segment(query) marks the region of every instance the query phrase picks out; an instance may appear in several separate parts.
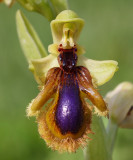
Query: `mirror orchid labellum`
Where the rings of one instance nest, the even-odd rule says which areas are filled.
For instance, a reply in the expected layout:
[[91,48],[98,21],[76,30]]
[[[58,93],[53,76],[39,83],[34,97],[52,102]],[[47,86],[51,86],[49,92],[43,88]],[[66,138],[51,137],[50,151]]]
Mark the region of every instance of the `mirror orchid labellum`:
[[[89,139],[89,133],[94,133],[91,130],[91,126],[92,109],[94,108],[96,113],[103,116],[108,116],[108,111],[107,106],[105,102],[102,97],[97,90],[96,87],[103,84],[112,78],[114,74],[117,69],[117,62],[112,60],[106,61],[96,61],[85,58],[82,54],[85,52],[81,46],[77,44],[77,41],[84,24],[84,21],[77,16],[74,12],[69,10],[65,10],[58,15],[55,20],[51,21],[51,27],[53,39],[53,44],[49,45],[48,49],[51,54],[43,58],[39,59],[35,59],[31,61],[34,68],[33,70],[35,77],[37,81],[42,87],[40,92],[36,98],[32,100],[27,109],[27,116],[37,116],[38,127],[39,133],[46,142],[49,147],[60,152],[74,152],[80,147],[84,147]],[[86,100],[87,98],[91,103],[90,105]]]

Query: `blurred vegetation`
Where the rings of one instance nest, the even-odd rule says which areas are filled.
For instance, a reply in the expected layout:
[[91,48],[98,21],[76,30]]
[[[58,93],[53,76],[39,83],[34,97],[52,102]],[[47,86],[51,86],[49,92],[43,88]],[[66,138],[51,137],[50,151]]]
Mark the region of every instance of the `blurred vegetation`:
[[[81,149],[77,153],[71,154],[60,154],[51,150],[46,146],[44,141],[40,138],[37,129],[37,125],[34,118],[27,119],[25,109],[29,102],[37,95],[38,91],[37,85],[32,74],[28,69],[28,65],[20,47],[16,31],[15,16],[16,10],[22,6],[16,4],[10,9],[1,3],[0,8],[0,159],[3,160],[83,160],[83,154]],[[106,92],[114,88],[119,83],[123,81],[129,81],[133,82],[133,0],[84,0],[82,1],[78,0],[76,1],[69,1],[70,9],[74,10],[78,15],[84,19],[86,23],[80,38],[79,42],[86,50],[86,56],[91,59],[104,60],[111,59],[119,61],[119,70],[111,81],[99,88],[104,97]],[[133,160],[133,130],[119,129],[114,152],[114,160]],[[49,22],[40,15],[35,13],[26,11],[27,10],[22,9],[27,17],[33,25],[38,33],[45,47],[52,43],[52,40]]]

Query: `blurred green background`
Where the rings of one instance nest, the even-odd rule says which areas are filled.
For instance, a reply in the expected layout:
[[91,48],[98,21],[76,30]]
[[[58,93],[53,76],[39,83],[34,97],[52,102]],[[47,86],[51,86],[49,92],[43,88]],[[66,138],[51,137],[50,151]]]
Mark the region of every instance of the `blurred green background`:
[[[34,118],[27,119],[25,110],[28,103],[38,94],[38,87],[32,75],[28,69],[28,65],[20,47],[16,31],[15,16],[17,8],[18,9],[22,7],[16,4],[10,9],[3,4],[0,4],[0,159],[3,160],[83,160],[83,155],[82,150],[78,150],[78,152],[73,154],[60,154],[51,150],[46,146],[44,141],[40,138],[37,129],[37,125]],[[112,80],[100,88],[102,94],[105,95],[107,91],[111,90],[119,83],[123,81],[129,81],[133,82],[133,0],[82,0],[71,1],[69,0],[70,9],[76,11],[79,16],[85,19],[85,26],[82,32],[79,42],[86,50],[86,56],[91,59],[102,60],[112,59],[119,61],[119,71],[117,72]],[[123,129],[119,129],[113,156],[115,160],[133,160],[133,130]],[[52,43],[51,30],[50,32],[49,22],[39,14],[26,11],[27,10],[22,9],[25,14],[35,28],[46,48]]]

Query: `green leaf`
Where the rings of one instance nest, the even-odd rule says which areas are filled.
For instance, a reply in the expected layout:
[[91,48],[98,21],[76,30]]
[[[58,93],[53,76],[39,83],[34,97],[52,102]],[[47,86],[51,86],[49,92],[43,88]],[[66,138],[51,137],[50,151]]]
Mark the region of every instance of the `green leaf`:
[[27,19],[19,9],[16,14],[16,20],[17,26],[17,30],[20,42],[22,48],[27,60],[29,64],[29,68],[30,70],[34,70],[34,68],[32,64],[31,65],[31,60],[36,59],[37,59],[47,56],[47,52],[46,51],[37,34],[32,26],[28,21]]

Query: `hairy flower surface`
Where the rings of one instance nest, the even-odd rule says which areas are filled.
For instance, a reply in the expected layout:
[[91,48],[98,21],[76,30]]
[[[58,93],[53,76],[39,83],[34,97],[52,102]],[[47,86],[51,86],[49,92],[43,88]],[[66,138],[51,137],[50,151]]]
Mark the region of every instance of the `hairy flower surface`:
[[[51,54],[43,58],[39,59],[35,59],[31,61],[33,68],[33,72],[35,77],[37,81],[41,87],[41,91],[36,98],[32,100],[27,109],[27,116],[36,116],[38,124],[38,129],[41,136],[52,149],[57,150],[61,152],[66,151],[71,152],[75,152],[80,146],[83,147],[85,146],[88,138],[88,133],[92,133],[90,126],[91,124],[92,109],[95,108],[97,114],[107,116],[108,114],[108,110],[106,104],[96,88],[99,85],[101,85],[111,79],[117,69],[117,62],[109,60],[110,61],[96,61],[85,58],[82,54],[85,52],[81,46],[77,44],[77,41],[84,24],[84,21],[77,16],[74,12],[69,10],[65,10],[58,15],[55,20],[51,21],[51,26],[53,38],[54,43],[50,45],[48,49]],[[87,98],[91,103],[86,102]]]

